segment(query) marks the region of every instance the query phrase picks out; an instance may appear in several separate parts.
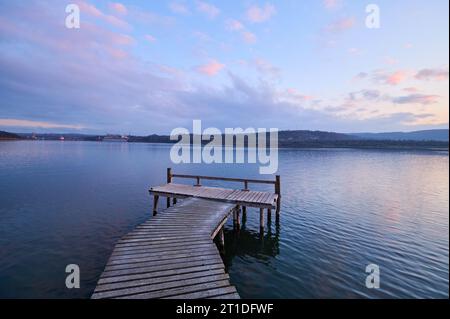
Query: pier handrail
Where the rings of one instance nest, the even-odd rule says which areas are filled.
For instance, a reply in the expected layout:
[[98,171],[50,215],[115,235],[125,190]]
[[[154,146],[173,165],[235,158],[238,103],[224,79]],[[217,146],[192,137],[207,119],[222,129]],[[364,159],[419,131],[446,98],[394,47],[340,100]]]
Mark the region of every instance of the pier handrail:
[[224,177],[212,176],[194,175],[178,174],[171,174],[172,177],[192,179],[214,180],[218,180],[234,182],[240,182],[268,184],[276,184],[276,180],[263,180],[255,179],[235,178]]
[[277,206],[277,212],[280,208],[281,186],[280,179],[280,175],[276,175],[274,180],[251,179],[241,178],[220,177],[214,176],[195,175],[183,174],[173,174],[171,168],[167,168],[167,183],[171,183],[173,178],[178,178],[193,179],[197,180],[195,186],[201,186],[200,180],[217,180],[233,182],[244,182],[244,191],[249,191],[248,184],[250,183],[257,184],[255,183],[264,184],[273,184],[275,189],[274,193],[278,195]]

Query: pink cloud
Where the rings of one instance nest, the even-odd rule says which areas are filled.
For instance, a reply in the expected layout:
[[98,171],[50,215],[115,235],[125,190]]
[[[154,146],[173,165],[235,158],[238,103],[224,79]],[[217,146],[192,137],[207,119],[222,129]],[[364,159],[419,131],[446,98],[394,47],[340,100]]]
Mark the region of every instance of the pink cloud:
[[[113,26],[120,28],[130,29],[130,25],[125,21],[115,16],[106,14],[93,5],[88,2],[84,1],[80,1],[78,2],[77,2],[80,8],[81,14],[86,13],[94,17],[102,19]],[[112,4],[112,5],[116,5],[114,10],[118,11],[117,10],[117,5],[121,5],[120,3]],[[123,8],[118,10],[126,10],[126,9],[122,4]]]
[[89,3],[84,1],[81,1],[77,3],[80,8],[81,13],[86,13],[89,15],[96,17],[102,17],[104,14],[97,8],[93,5]]
[[410,92],[410,93],[414,93],[419,91],[417,88],[413,87],[407,87],[403,89],[403,91]]
[[117,13],[122,15],[126,15],[128,11],[124,4],[118,3],[111,3],[110,5],[110,9]]
[[129,45],[135,43],[134,38],[128,35],[115,33],[113,33],[110,35],[113,43],[117,45]]
[[345,31],[350,29],[354,27],[355,23],[355,18],[351,17],[347,17],[349,18],[344,18],[333,22],[328,25],[325,29],[327,32],[333,33],[337,33]]
[[276,13],[276,9],[275,8],[272,4],[267,3],[262,7],[255,5],[254,5],[248,8],[247,13],[247,18],[250,22],[255,23],[260,23],[268,20]]
[[387,84],[396,85],[404,81],[407,77],[407,73],[404,71],[397,71],[387,76],[386,81]]
[[156,41],[156,38],[153,36],[148,34],[143,37],[148,41],[152,43]]
[[389,85],[397,85],[401,83],[407,79],[410,73],[404,70],[399,70],[391,73],[384,72],[380,71],[376,72],[373,76],[373,79],[378,82]]
[[340,1],[338,0],[324,0],[323,3],[324,7],[329,10],[337,8],[340,4]]
[[244,25],[239,21],[237,20],[231,19],[227,21],[226,26],[228,30],[233,31],[237,31],[242,30],[244,29]]
[[241,34],[243,39],[246,43],[251,44],[255,43],[257,39],[256,36],[252,32],[248,31],[243,31]]
[[82,125],[64,124],[42,121],[27,120],[6,118],[0,118],[0,126],[15,127],[41,128],[54,128],[63,129],[61,128],[68,129],[75,129],[80,130],[86,128],[86,127]]
[[211,60],[206,64],[198,67],[197,70],[197,71],[201,73],[209,76],[213,76],[219,73],[225,66],[225,65],[215,60]]
[[197,1],[197,10],[202,13],[206,15],[208,18],[212,19],[216,17],[220,12],[220,10],[215,6],[211,4],[201,1]]

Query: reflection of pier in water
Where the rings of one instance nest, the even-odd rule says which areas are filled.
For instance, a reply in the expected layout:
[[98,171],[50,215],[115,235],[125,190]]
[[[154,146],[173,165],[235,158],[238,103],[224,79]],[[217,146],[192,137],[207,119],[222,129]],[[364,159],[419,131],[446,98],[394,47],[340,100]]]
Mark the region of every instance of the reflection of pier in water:
[[267,219],[266,232],[262,231],[257,231],[252,227],[247,227],[248,222],[247,218],[248,218],[247,214],[242,214],[242,219],[240,224],[234,223],[232,228],[224,228],[225,238],[225,243],[224,247],[221,251],[226,267],[229,268],[232,264],[232,260],[237,256],[249,256],[264,261],[279,254],[280,221],[279,218],[273,218]]

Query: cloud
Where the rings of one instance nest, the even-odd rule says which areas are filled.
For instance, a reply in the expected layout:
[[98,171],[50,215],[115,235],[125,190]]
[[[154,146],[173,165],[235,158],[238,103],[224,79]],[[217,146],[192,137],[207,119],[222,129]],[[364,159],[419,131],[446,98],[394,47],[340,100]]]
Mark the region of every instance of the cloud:
[[421,80],[438,80],[442,81],[443,80],[447,80],[449,77],[449,71],[447,67],[447,69],[441,68],[443,69],[423,69],[417,72],[415,76],[416,79]]
[[220,11],[217,7],[213,5],[206,2],[201,1],[197,1],[197,10],[207,16],[208,18],[212,19],[219,15]]
[[252,44],[256,42],[257,38],[255,34],[246,29],[246,28],[243,23],[237,20],[233,19],[229,19],[228,21],[227,19],[226,26],[227,30],[234,32],[239,32],[244,42],[248,44]]
[[396,104],[417,104],[426,105],[433,104],[438,102],[439,96],[437,95],[412,94],[411,94],[409,95],[397,97],[392,98],[392,102]]
[[182,15],[186,15],[190,14],[190,11],[186,5],[182,3],[176,2],[171,2],[169,5],[169,9],[174,13],[180,14]]
[[156,38],[153,36],[148,34],[143,37],[147,40],[147,41],[152,43],[156,41]]
[[210,76],[213,76],[219,73],[225,66],[225,65],[221,63],[216,60],[212,60],[207,63],[198,67],[197,66],[197,71],[200,73]]
[[249,31],[243,31],[241,34],[242,37],[245,43],[251,44],[255,43],[257,39],[256,35]]
[[362,99],[374,101],[374,100],[378,100],[381,96],[381,92],[379,90],[371,89],[365,89],[355,92],[353,92],[349,93],[349,96],[350,100],[357,100],[362,98]]
[[110,3],[109,8],[110,6],[110,9],[117,13],[121,15],[126,15],[128,11],[126,7],[126,6],[121,3]]
[[244,25],[239,21],[234,19],[228,19],[226,23],[226,28],[231,31],[239,31],[245,29]]
[[281,70],[277,67],[272,64],[268,61],[264,59],[260,58],[255,58],[252,63],[259,72],[264,75],[267,75],[272,78],[280,78],[281,74]]
[[410,73],[404,70],[397,70],[399,71],[389,72],[380,71],[376,72],[373,76],[373,79],[378,82],[389,85],[397,85],[405,81],[408,77]]
[[329,33],[340,33],[350,29],[354,27],[356,22],[355,18],[351,17],[346,17],[348,18],[343,18],[335,21],[329,24],[325,27],[325,31]]
[[412,93],[415,93],[419,91],[417,88],[413,87],[405,87],[407,88],[403,88],[403,92],[404,91]]
[[268,20],[276,13],[276,9],[275,8],[272,4],[267,3],[263,6],[253,5],[248,8],[246,14],[248,20],[252,23],[260,23],[264,22]]
[[[94,5],[86,1],[75,1],[79,5],[81,14],[86,13],[91,16],[97,18],[101,19],[106,22],[115,27],[125,29],[131,29],[131,27],[126,21],[119,18],[113,15],[106,14],[100,10]],[[123,12],[127,13],[127,9],[119,3],[114,3],[116,4],[112,4],[115,11],[122,10],[120,14],[124,14]]]
[[323,6],[328,10],[336,9],[336,8],[340,6],[340,0],[323,0]]
[[87,127],[82,125],[64,124],[56,123],[41,121],[37,121],[27,120],[18,119],[0,118],[0,126],[7,127],[17,127],[34,128],[38,128],[53,129],[51,128],[60,129],[70,129],[81,130]]

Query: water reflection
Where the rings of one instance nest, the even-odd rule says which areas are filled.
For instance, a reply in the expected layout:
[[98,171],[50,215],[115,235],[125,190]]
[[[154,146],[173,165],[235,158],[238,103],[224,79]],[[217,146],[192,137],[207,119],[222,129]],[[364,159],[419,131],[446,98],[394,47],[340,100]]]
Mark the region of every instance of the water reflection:
[[[262,230],[253,223],[248,225],[248,214],[241,214],[241,221],[240,225],[234,223],[225,228],[225,246],[221,253],[223,257],[226,268],[232,267],[234,258],[245,256],[254,258],[263,262],[265,262],[276,256],[280,253],[279,238],[280,240],[280,222],[279,218],[266,219],[266,228]],[[260,218],[254,214],[253,219]]]

